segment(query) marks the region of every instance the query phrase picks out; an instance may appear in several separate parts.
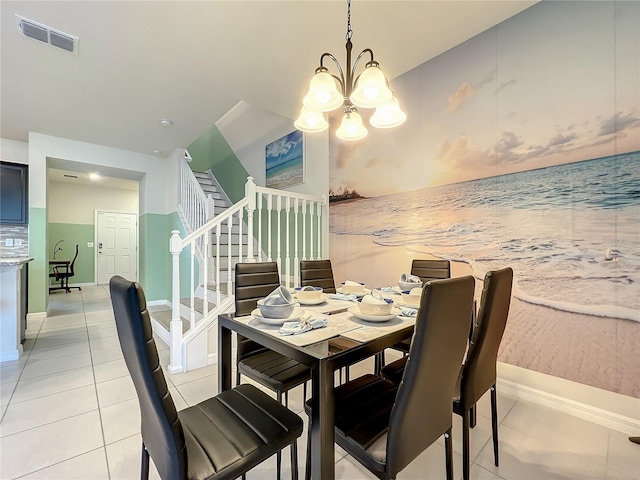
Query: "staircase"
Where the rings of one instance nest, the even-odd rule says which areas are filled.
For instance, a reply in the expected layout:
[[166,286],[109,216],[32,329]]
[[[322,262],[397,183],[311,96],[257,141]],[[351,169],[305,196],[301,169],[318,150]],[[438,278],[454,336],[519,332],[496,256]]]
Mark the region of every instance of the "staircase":
[[[290,287],[299,284],[299,260],[322,258],[322,233],[328,226],[325,221],[327,209],[326,196],[313,196],[256,186],[251,176],[246,181],[244,198],[232,206],[209,172],[192,172],[186,163],[182,160],[178,212],[188,236],[181,238],[178,230],[173,231],[170,240],[173,267],[172,284],[171,313],[167,326],[167,312],[152,312],[154,332],[171,347],[169,372],[176,373],[204,366],[217,360],[217,316],[232,310],[234,305],[233,284],[235,265],[239,262],[274,261],[278,263],[283,284]],[[188,272],[188,284],[189,297],[181,299],[181,271],[184,276]],[[182,252],[188,253],[189,261],[181,263]]]

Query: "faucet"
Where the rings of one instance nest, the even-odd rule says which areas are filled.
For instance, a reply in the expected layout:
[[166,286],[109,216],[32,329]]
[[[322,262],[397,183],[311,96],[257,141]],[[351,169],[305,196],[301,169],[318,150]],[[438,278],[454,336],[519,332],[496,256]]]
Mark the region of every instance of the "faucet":
[[55,244],[53,254],[53,259],[55,259],[56,253],[63,250],[62,247],[59,247],[59,244],[64,242],[64,240],[60,240]]

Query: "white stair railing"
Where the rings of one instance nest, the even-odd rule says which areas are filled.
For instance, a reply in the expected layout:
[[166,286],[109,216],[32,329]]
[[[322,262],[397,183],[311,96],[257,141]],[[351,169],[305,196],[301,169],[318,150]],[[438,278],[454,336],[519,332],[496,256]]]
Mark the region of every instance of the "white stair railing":
[[[314,196],[256,186],[252,177],[248,177],[245,187],[245,197],[222,213],[211,219],[182,239],[178,230],[173,230],[170,242],[173,269],[172,278],[172,317],[170,325],[170,368],[171,373],[185,371],[185,338],[193,336],[195,331],[211,327],[218,314],[233,306],[233,272],[238,262],[274,261],[278,263],[283,284],[289,287],[299,284],[299,260],[322,258],[323,213],[327,204],[326,195]],[[186,248],[190,251],[189,273],[190,284],[189,329],[184,335],[180,313],[180,255]],[[207,276],[210,262],[213,269],[215,288],[214,310],[209,311]],[[194,291],[201,285],[205,285],[202,298],[204,309],[201,320],[196,320]],[[222,252],[222,243],[226,239],[226,253]],[[202,260],[198,261],[202,251]],[[246,223],[246,235],[244,229]]]

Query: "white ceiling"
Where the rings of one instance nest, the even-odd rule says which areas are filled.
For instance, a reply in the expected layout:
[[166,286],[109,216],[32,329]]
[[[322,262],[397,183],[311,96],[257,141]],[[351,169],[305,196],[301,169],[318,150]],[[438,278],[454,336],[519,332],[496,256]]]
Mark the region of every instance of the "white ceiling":
[[[156,148],[166,155],[191,143],[241,100],[290,118],[296,118],[305,91],[322,52],[331,52],[345,65],[346,1],[291,1],[13,1],[0,1],[1,34],[0,43],[1,106],[0,133],[3,138],[27,141],[30,131],[149,154]],[[352,14],[354,53],[370,47],[390,80],[536,3],[532,1],[353,1]],[[79,38],[79,54],[75,55],[18,34],[15,13]],[[159,125],[160,118],[171,118],[174,126],[167,128]]]

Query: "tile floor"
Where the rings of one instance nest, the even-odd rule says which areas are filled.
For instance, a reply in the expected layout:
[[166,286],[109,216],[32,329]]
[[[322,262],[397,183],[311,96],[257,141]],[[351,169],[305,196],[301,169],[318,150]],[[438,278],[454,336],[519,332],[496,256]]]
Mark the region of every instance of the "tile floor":
[[[139,479],[140,438],[139,429],[140,416],[134,388],[124,363],[118,342],[107,289],[102,287],[86,287],[80,292],[51,295],[47,319],[40,324],[29,324],[24,355],[19,361],[0,363],[1,395],[0,416],[0,479]],[[471,436],[472,478],[485,480],[556,479],[640,479],[640,446],[629,443],[626,434],[543,407],[499,394],[500,436],[500,468],[494,467],[490,434],[489,403],[485,397],[479,407],[478,423]],[[179,410],[217,393],[216,366],[210,366],[183,374],[167,375],[172,396]],[[444,479],[444,445],[440,441],[427,450],[400,474],[399,479]],[[336,478],[344,480],[374,478],[336,446]],[[455,478],[461,478],[460,420],[454,415]],[[250,471],[249,479],[275,478],[275,458]],[[306,420],[302,407],[302,393],[299,387],[290,396],[290,407]],[[300,474],[305,462],[305,432],[299,442]],[[291,478],[287,452],[283,457],[283,478]],[[371,370],[368,363],[352,368],[352,375]],[[159,341],[161,359],[168,363],[168,349]],[[152,478],[157,478],[157,472],[152,468]]]

